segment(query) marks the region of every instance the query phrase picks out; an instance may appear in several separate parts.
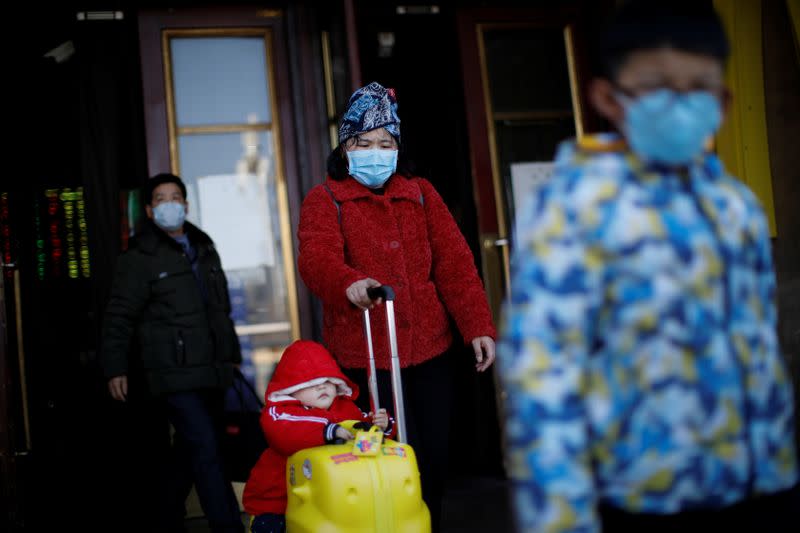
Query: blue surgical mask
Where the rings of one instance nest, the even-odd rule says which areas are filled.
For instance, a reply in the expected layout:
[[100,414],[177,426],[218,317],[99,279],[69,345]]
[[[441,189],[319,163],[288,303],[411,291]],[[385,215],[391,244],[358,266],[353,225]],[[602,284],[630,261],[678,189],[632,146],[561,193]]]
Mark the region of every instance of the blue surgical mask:
[[385,183],[396,170],[398,151],[385,149],[370,149],[368,150],[353,150],[347,152],[349,167],[349,174],[360,183],[369,188],[381,188]]
[[717,131],[721,123],[722,115],[720,101],[712,94],[705,91],[697,91],[681,93],[666,88],[654,91],[634,99],[624,95],[617,95],[625,109],[624,132],[633,152],[643,160],[670,165],[678,165],[687,164],[704,150],[706,141]]
[[153,219],[157,226],[166,231],[175,231],[181,228],[184,223],[186,215],[185,205],[182,203],[172,201],[160,203],[152,209],[153,213]]

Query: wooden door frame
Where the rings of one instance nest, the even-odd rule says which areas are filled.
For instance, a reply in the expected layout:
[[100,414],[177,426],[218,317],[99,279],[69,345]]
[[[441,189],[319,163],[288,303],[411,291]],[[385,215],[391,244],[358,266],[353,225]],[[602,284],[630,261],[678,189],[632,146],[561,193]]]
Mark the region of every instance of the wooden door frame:
[[[505,216],[497,204],[498,200],[496,158],[492,153],[494,146],[490,134],[488,110],[489,97],[482,71],[484,60],[479,42],[482,25],[514,25],[553,27],[571,27],[573,49],[567,52],[571,56],[570,73],[573,96],[578,110],[576,128],[578,132],[587,132],[597,128],[601,120],[591,111],[585,89],[589,67],[589,60],[586,53],[585,24],[577,7],[563,8],[465,8],[457,11],[457,25],[461,57],[466,115],[474,200],[477,208],[478,228],[484,276],[492,307],[499,310],[499,302],[508,289],[509,249],[507,245],[502,245],[500,254],[491,254],[492,249],[497,250],[496,243],[509,240],[510,236],[501,217]],[[499,294],[486,277],[501,275]]]
[[[144,107],[147,144],[148,171],[151,176],[161,172],[171,172],[166,87],[164,72],[161,32],[165,29],[210,28],[253,28],[270,29],[272,36],[275,86],[270,88],[274,93],[277,108],[272,111],[278,115],[280,124],[279,145],[284,153],[280,154],[286,186],[291,244],[294,260],[292,265],[297,303],[300,338],[310,338],[313,327],[313,307],[309,292],[299,275],[296,259],[298,250],[294,230],[299,225],[299,212],[302,199],[298,163],[295,122],[320,113],[313,98],[301,117],[296,117],[293,87],[290,79],[293,75],[287,43],[286,12],[278,9],[265,9],[254,7],[194,8],[163,10],[142,10],[139,14],[139,30]],[[292,36],[296,41],[304,41],[309,36],[301,34]],[[146,66],[144,57],[152,58]],[[293,80],[296,86],[303,80]]]

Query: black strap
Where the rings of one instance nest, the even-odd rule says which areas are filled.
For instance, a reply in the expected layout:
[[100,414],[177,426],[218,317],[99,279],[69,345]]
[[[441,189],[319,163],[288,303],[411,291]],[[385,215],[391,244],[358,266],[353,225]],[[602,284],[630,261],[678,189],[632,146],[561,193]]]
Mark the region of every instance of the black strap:
[[324,187],[330,196],[337,210],[337,217],[339,225],[341,226],[341,208],[339,203],[335,198],[331,190],[326,183],[325,185],[324,183]]
[[234,367],[234,373],[235,377],[232,385],[238,396],[240,404],[240,408],[243,412],[246,404],[241,387],[236,385],[238,383],[244,383],[246,387],[252,394],[260,408],[264,409],[264,404],[253,386],[238,367]]

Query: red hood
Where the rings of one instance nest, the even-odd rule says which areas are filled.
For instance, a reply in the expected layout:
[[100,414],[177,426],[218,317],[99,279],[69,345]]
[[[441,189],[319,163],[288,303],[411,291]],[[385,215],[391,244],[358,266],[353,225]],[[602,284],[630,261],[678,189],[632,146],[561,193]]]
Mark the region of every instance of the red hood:
[[337,395],[343,396],[354,401],[358,396],[359,388],[343,374],[335,360],[325,347],[313,341],[299,340],[291,344],[284,352],[272,376],[267,388],[265,400],[267,404],[281,403],[289,401],[297,401],[290,394],[305,387],[311,386],[329,380],[337,386]]

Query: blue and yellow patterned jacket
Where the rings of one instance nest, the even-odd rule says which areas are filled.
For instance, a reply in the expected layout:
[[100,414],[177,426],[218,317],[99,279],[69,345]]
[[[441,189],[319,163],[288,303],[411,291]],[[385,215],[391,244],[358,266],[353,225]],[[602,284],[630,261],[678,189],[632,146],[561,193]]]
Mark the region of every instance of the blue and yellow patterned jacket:
[[560,147],[552,180],[535,194],[517,230],[512,266],[511,296],[505,307],[498,359],[505,400],[506,445],[520,531],[529,532],[599,532],[597,505],[605,504],[631,512],[672,513],[693,508],[727,506],[755,494],[785,489],[797,482],[791,385],[777,346],[774,278],[767,221],[757,200],[747,187],[727,175],[716,156],[698,158],[683,174],[663,168],[646,168],[617,141],[601,136],[577,147],[572,141]]

